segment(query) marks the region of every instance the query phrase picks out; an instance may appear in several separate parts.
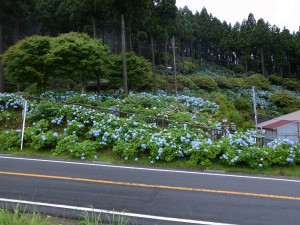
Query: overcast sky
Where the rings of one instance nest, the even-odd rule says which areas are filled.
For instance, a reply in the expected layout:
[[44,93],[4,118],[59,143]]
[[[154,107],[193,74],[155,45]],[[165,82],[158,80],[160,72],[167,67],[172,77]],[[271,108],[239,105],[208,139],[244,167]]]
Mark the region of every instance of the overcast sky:
[[267,21],[272,25],[278,26],[281,30],[285,27],[290,30],[290,33],[299,31],[300,21],[300,0],[176,0],[176,4],[178,8],[186,6],[194,13],[197,11],[201,12],[202,8],[205,7],[209,13],[218,18],[221,22],[225,21],[234,25],[237,21],[241,23],[245,18],[246,20],[250,12],[254,15],[256,21],[262,17],[267,23]]

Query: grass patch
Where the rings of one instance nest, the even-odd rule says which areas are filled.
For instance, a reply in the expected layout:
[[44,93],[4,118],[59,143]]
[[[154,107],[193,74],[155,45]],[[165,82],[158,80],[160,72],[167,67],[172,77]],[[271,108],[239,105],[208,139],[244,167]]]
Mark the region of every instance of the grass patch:
[[6,208],[0,210],[0,224],[3,225],[121,225],[134,224],[130,220],[125,218],[124,216],[116,215],[109,216],[105,214],[83,212],[80,216],[81,219],[74,219],[58,217],[54,217],[42,214],[41,214],[34,209],[33,212],[29,212],[25,209],[21,211],[18,204],[12,211]]

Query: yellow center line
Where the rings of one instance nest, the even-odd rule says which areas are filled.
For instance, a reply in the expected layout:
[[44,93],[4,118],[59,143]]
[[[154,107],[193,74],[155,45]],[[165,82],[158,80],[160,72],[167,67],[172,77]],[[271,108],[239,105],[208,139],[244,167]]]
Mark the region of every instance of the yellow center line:
[[277,195],[265,194],[242,192],[233,191],[219,190],[200,188],[195,188],[176,186],[175,186],[148,184],[129,182],[123,182],[117,181],[103,180],[83,178],[79,178],[60,176],[55,176],[39,174],[22,173],[16,172],[12,172],[0,171],[0,174],[5,175],[9,175],[29,177],[46,178],[50,179],[65,180],[85,182],[96,183],[108,184],[117,185],[129,186],[140,187],[150,188],[167,189],[171,190],[190,191],[210,193],[214,193],[232,195],[236,195],[254,197],[269,198],[276,199],[293,200],[300,201],[300,197],[288,196]]

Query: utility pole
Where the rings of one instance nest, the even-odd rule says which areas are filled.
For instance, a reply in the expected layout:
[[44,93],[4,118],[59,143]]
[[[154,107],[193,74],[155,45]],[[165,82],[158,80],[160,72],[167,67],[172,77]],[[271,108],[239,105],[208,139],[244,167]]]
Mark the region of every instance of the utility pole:
[[124,93],[127,98],[128,95],[128,91],[127,74],[126,56],[126,48],[125,33],[125,29],[124,14],[121,14],[121,31],[122,49],[122,65],[123,77]]
[[257,130],[257,116],[256,103],[256,99],[255,88],[256,87],[252,86],[252,90],[253,100],[254,116],[255,120],[255,126]]
[[176,56],[175,52],[176,54],[175,49],[175,38],[173,35],[172,39],[173,55],[173,68],[174,78],[174,82],[175,96],[177,96],[177,84],[176,69]]

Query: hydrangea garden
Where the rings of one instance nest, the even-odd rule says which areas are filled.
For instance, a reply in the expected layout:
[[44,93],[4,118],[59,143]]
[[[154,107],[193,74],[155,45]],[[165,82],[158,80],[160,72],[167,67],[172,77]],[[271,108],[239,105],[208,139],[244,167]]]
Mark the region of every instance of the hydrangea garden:
[[[198,125],[214,128],[220,127],[221,120],[219,104],[201,98],[184,95],[175,96],[168,96],[162,93],[155,96],[148,93],[130,94],[128,98],[122,98],[117,94],[81,94],[73,92],[68,92],[61,94],[46,92],[41,95],[41,101],[27,99],[26,118],[26,125],[24,135],[24,145],[25,149],[49,151],[55,156],[68,155],[76,159],[87,160],[96,160],[106,151],[110,151],[125,161],[137,161],[142,157],[148,159],[149,165],[158,162],[170,162],[176,160],[181,160],[192,165],[204,168],[217,161],[227,166],[244,165],[254,168],[264,168],[274,165],[294,165],[300,163],[300,145],[290,140],[274,140],[261,148],[257,143],[255,130],[239,131],[234,133],[226,132],[218,138],[214,137],[210,131],[201,129]],[[20,150],[22,127],[22,113],[24,98],[20,94],[0,94],[0,149],[2,153]],[[158,118],[165,119],[169,122],[161,126],[152,121]],[[128,116],[123,117],[117,112],[126,111]]]

